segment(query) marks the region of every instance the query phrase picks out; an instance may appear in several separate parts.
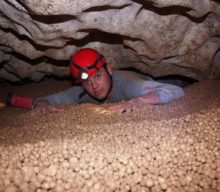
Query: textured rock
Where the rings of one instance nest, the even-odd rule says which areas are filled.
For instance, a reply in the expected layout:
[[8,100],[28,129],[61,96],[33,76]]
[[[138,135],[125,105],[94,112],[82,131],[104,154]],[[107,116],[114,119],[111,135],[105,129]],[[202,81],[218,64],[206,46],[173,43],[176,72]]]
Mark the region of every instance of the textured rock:
[[158,76],[172,74],[178,74],[199,79],[216,79],[220,77],[220,61],[219,57],[220,39],[220,5],[218,1],[208,0],[167,0],[135,1],[125,0],[113,1],[109,0],[101,1],[95,0],[87,2],[78,0],[73,1],[69,0],[53,0],[47,1],[41,0],[37,1],[25,0],[20,1],[8,0],[2,0],[0,3],[0,63],[0,79],[6,79],[12,81],[20,81],[28,79],[37,80],[41,79],[46,75],[53,74],[57,76],[66,76],[69,74],[68,67],[68,58],[73,52],[82,47],[92,47],[96,48],[104,53],[110,63],[116,68],[120,68],[133,67],[154,76]]

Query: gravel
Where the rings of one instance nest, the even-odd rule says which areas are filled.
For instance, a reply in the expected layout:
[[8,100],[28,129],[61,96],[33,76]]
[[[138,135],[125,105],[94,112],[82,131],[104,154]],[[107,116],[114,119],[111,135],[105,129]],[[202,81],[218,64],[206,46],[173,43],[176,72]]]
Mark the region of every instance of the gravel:
[[[200,82],[185,88],[186,96],[179,100],[166,105],[144,106],[139,110],[132,113],[118,115],[107,113],[107,104],[97,106],[90,104],[74,105],[66,106],[64,111],[43,116],[32,116],[29,110],[7,107],[0,109],[0,190],[9,192],[18,191],[26,192],[35,191],[39,192],[52,191],[86,191],[134,191],[155,192],[159,191],[174,192],[202,192],[207,191],[216,192],[220,190],[220,81],[209,80]],[[37,84],[32,84],[16,88],[18,92],[20,88],[24,93],[28,93],[35,97],[47,92],[50,87],[51,91],[54,84],[61,87],[64,83],[50,81]],[[42,87],[48,89],[44,91]],[[15,89],[13,86],[8,88]]]

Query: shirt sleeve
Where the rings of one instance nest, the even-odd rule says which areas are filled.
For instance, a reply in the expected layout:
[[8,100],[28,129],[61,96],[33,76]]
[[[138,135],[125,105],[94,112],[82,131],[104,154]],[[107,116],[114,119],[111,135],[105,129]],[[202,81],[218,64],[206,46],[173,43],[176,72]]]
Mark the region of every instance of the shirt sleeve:
[[41,100],[45,100],[49,102],[51,105],[68,104],[75,104],[79,103],[79,97],[82,92],[83,92],[82,88],[78,86],[74,86],[64,91],[59,92],[54,94],[43,97],[38,98],[34,101],[33,108],[37,102]]
[[156,93],[160,98],[160,103],[168,103],[172,101],[176,100],[184,96],[185,94],[185,93],[182,88],[178,87],[179,86],[169,84],[165,84],[159,83],[160,85],[155,89],[154,93]]
[[162,104],[164,103],[168,103],[172,101],[176,100],[184,96],[185,94],[182,88],[175,85],[167,84],[162,83],[151,80],[146,80],[142,78],[136,78],[138,77],[132,79],[128,79],[128,81],[123,83],[122,87],[123,91],[126,96],[127,99],[131,99],[135,97],[142,96],[149,93],[154,93],[158,95],[160,99],[160,103]]

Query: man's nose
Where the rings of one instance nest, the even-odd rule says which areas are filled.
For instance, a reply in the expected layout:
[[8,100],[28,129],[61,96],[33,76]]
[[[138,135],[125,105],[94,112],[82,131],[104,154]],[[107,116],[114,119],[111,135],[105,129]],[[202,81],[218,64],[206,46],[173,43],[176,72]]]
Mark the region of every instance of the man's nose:
[[97,83],[93,78],[91,81],[91,85],[93,89],[97,89],[98,84]]

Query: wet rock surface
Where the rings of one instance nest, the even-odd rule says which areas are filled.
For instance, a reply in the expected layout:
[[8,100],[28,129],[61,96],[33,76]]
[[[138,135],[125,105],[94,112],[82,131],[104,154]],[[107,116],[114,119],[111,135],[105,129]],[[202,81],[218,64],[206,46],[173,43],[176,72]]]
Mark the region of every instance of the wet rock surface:
[[[0,191],[147,191],[165,191],[169,192],[180,191],[194,192],[199,191],[209,191],[216,192],[220,190],[220,96],[220,81],[202,81],[186,88],[186,97],[167,105],[146,106],[135,112],[129,114],[115,115],[108,113],[105,105],[96,106],[89,104],[66,106],[64,111],[46,116],[31,116],[30,111],[14,108],[4,108],[0,110],[0,187]],[[27,85],[27,92],[31,91],[31,85]],[[67,84],[61,83],[60,89]],[[33,90],[32,95],[39,96]],[[52,84],[44,83],[44,87]],[[38,89],[35,84],[34,90]]]

